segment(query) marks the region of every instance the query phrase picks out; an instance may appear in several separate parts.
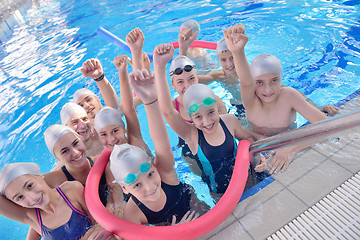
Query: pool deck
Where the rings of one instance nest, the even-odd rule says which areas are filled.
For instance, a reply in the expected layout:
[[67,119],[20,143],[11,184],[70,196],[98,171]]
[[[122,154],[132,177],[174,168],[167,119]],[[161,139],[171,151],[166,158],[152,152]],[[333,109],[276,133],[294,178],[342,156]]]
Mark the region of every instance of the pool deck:
[[[303,150],[297,155],[286,171],[272,176],[275,180],[257,193],[239,203],[227,219],[215,229],[199,239],[223,240],[236,239],[245,240],[250,239],[256,240],[261,239],[266,239],[312,206],[355,174],[360,171],[360,162],[359,158],[360,152],[360,127],[353,130],[349,136],[341,135],[337,138],[330,139]],[[341,107],[340,114],[360,107],[360,97],[358,96]],[[290,236],[296,239],[305,239],[300,236]],[[360,229],[360,224],[358,220],[356,229]],[[324,239],[330,239],[325,236]]]

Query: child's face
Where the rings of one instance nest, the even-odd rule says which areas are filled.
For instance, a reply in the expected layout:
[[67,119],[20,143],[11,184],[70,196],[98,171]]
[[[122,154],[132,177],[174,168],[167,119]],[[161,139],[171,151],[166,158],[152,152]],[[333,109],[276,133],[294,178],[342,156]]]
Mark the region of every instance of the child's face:
[[26,174],[28,175],[23,175],[16,178],[11,182],[8,185],[5,190],[5,196],[10,200],[19,205],[23,207],[30,208],[38,208],[42,209],[48,205],[49,201],[48,192],[49,188],[43,180],[42,176],[38,176],[32,175]]
[[88,163],[87,159],[86,158],[86,149],[84,144],[78,136],[77,136],[73,133],[67,133],[58,140],[55,144],[53,148],[53,151],[55,156],[58,160],[64,164],[71,166],[82,166]]
[[220,118],[216,104],[213,104],[212,106],[199,110],[195,113],[191,113],[191,119],[192,119],[195,126],[200,130],[206,133],[211,133],[215,131],[215,128],[218,123]]
[[95,116],[97,113],[97,112],[101,110],[102,106],[99,98],[92,95],[82,95],[82,96],[78,98],[77,103],[79,105],[85,109],[90,118],[95,118]]
[[158,201],[161,195],[161,179],[159,174],[155,166],[152,164],[149,170],[145,173],[139,176],[135,182],[131,184],[126,184],[123,188],[125,193],[129,193],[133,195],[139,200],[143,202],[153,202]]
[[76,115],[71,118],[70,119],[67,123],[66,126],[70,127],[72,129],[79,135],[83,142],[87,142],[90,139],[91,135],[91,126],[90,121],[88,115],[84,114],[79,114],[81,115]]
[[226,73],[227,74],[231,74],[236,73],[235,68],[233,57],[231,51],[227,50],[218,54],[218,58],[219,62],[223,69]]
[[277,74],[269,73],[271,74],[266,74],[259,76],[255,79],[256,85],[255,94],[259,97],[261,101],[266,103],[270,103],[277,99],[279,95],[281,87],[281,77]]
[[183,95],[188,88],[189,87],[194,84],[198,83],[198,79],[197,74],[194,70],[192,70],[189,72],[184,71],[179,75],[174,75],[172,81],[172,86],[176,91],[179,95],[179,96],[183,96]]
[[125,135],[125,129],[119,125],[110,125],[101,129],[99,133],[99,138],[103,145],[111,149],[116,145],[120,145],[126,143],[127,143],[127,139]]

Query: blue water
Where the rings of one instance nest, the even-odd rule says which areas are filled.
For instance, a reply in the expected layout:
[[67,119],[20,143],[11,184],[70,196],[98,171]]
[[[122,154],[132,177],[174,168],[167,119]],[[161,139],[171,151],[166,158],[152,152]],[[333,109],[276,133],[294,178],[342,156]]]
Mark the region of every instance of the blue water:
[[[235,23],[244,23],[250,40],[246,48],[247,56],[249,60],[264,52],[276,55],[284,66],[284,84],[294,87],[304,93],[320,106],[329,103],[336,103],[360,88],[360,21],[358,1],[231,1],[210,0],[196,1],[126,1],[106,0],[90,1],[61,0],[47,1],[39,1],[39,7],[33,6],[24,17],[25,22],[15,27],[12,35],[0,48],[0,169],[9,162],[32,161],[40,164],[42,172],[47,172],[55,165],[56,159],[48,152],[43,139],[43,133],[48,126],[59,121],[59,113],[61,106],[70,100],[72,95],[78,88],[87,87],[97,93],[99,92],[92,80],[83,78],[79,71],[82,63],[89,58],[96,58],[100,59],[107,77],[120,94],[117,71],[112,62],[115,56],[125,53],[118,48],[94,33],[100,25],[123,39],[130,30],[140,26],[146,37],[144,50],[150,52],[159,43],[176,41],[179,27],[185,20],[196,19],[201,25],[200,40],[217,41],[222,37],[222,30]],[[0,239],[25,239],[28,227],[0,216]],[[138,111],[143,133],[151,148],[144,109],[140,107]],[[211,85],[219,96],[227,103],[231,97],[219,84],[215,83]],[[171,145],[177,145],[177,137],[169,128]],[[187,173],[182,176],[186,181],[198,181]],[[178,161],[178,170],[186,172],[186,165]],[[299,124],[304,123],[304,119],[298,118]],[[179,151],[174,152],[179,158]]]

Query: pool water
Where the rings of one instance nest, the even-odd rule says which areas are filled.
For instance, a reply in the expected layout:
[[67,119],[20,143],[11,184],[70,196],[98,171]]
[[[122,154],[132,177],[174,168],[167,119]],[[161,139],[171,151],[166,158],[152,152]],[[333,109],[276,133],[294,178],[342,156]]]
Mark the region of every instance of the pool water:
[[[294,1],[231,1],[208,0],[196,1],[114,1],[44,0],[33,6],[24,17],[24,22],[14,27],[12,36],[0,46],[0,169],[7,163],[30,161],[38,163],[43,173],[48,171],[55,165],[56,160],[47,149],[42,136],[46,128],[60,120],[59,112],[62,106],[72,98],[72,94],[79,88],[86,87],[99,94],[95,84],[91,79],[84,79],[78,70],[87,58],[98,58],[101,62],[107,77],[119,95],[120,93],[117,71],[112,62],[115,56],[126,53],[94,33],[101,26],[123,39],[129,31],[136,27],[140,27],[146,36],[144,51],[151,52],[157,44],[176,41],[180,24],[189,19],[196,19],[201,24],[200,40],[217,41],[222,37],[222,30],[236,23],[244,23],[249,40],[246,48],[247,56],[250,61],[259,53],[269,53],[278,57],[283,65],[284,71],[283,83],[301,91],[319,105],[334,104],[360,88],[360,26],[359,5],[357,1]],[[0,216],[0,239],[25,239],[28,227]],[[199,184],[199,179],[190,174],[185,163],[177,161],[177,169],[183,181],[196,182],[198,194],[206,197],[206,186]],[[138,112],[144,138],[152,150],[154,145],[150,142],[144,107],[138,107]],[[212,83],[211,88],[229,105],[230,95],[219,83]],[[177,137],[169,128],[170,142],[178,160],[181,153],[176,149]],[[306,121],[299,117],[298,126]],[[211,55],[216,64],[215,54]]]

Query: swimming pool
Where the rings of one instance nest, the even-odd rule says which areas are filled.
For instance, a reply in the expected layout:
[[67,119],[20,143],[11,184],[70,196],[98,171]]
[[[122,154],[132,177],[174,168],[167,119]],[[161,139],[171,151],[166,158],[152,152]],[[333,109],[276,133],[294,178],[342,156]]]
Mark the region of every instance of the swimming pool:
[[[289,1],[222,1],[214,0],[194,1],[138,1],[85,1],[63,0],[61,1],[39,1],[39,8],[34,7],[24,16],[25,22],[14,28],[14,34],[0,47],[0,150],[0,169],[8,162],[33,161],[40,165],[42,172],[49,171],[56,161],[46,148],[43,138],[43,133],[48,126],[59,121],[59,113],[61,106],[71,99],[72,94],[79,88],[88,87],[95,92],[98,92],[92,80],[84,79],[79,72],[79,68],[86,59],[95,57],[101,60],[106,75],[119,94],[119,87],[117,72],[112,63],[115,56],[124,52],[94,33],[101,26],[123,39],[132,28],[139,26],[146,36],[144,50],[150,52],[159,43],[176,41],[180,24],[189,19],[196,19],[201,25],[200,40],[217,41],[222,37],[222,30],[235,23],[242,22],[246,25],[250,39],[246,49],[249,61],[260,53],[266,52],[277,56],[284,66],[284,78],[283,83],[301,90],[317,104],[336,103],[360,88],[359,66],[360,62],[360,26],[359,5],[356,1]],[[24,239],[28,227],[1,217],[0,239]],[[144,108],[139,107],[139,113],[142,129],[145,139],[149,140]],[[211,85],[226,102],[230,97],[219,84]],[[177,136],[171,130],[170,139],[172,147],[177,144]],[[299,118],[299,125],[305,121]]]

